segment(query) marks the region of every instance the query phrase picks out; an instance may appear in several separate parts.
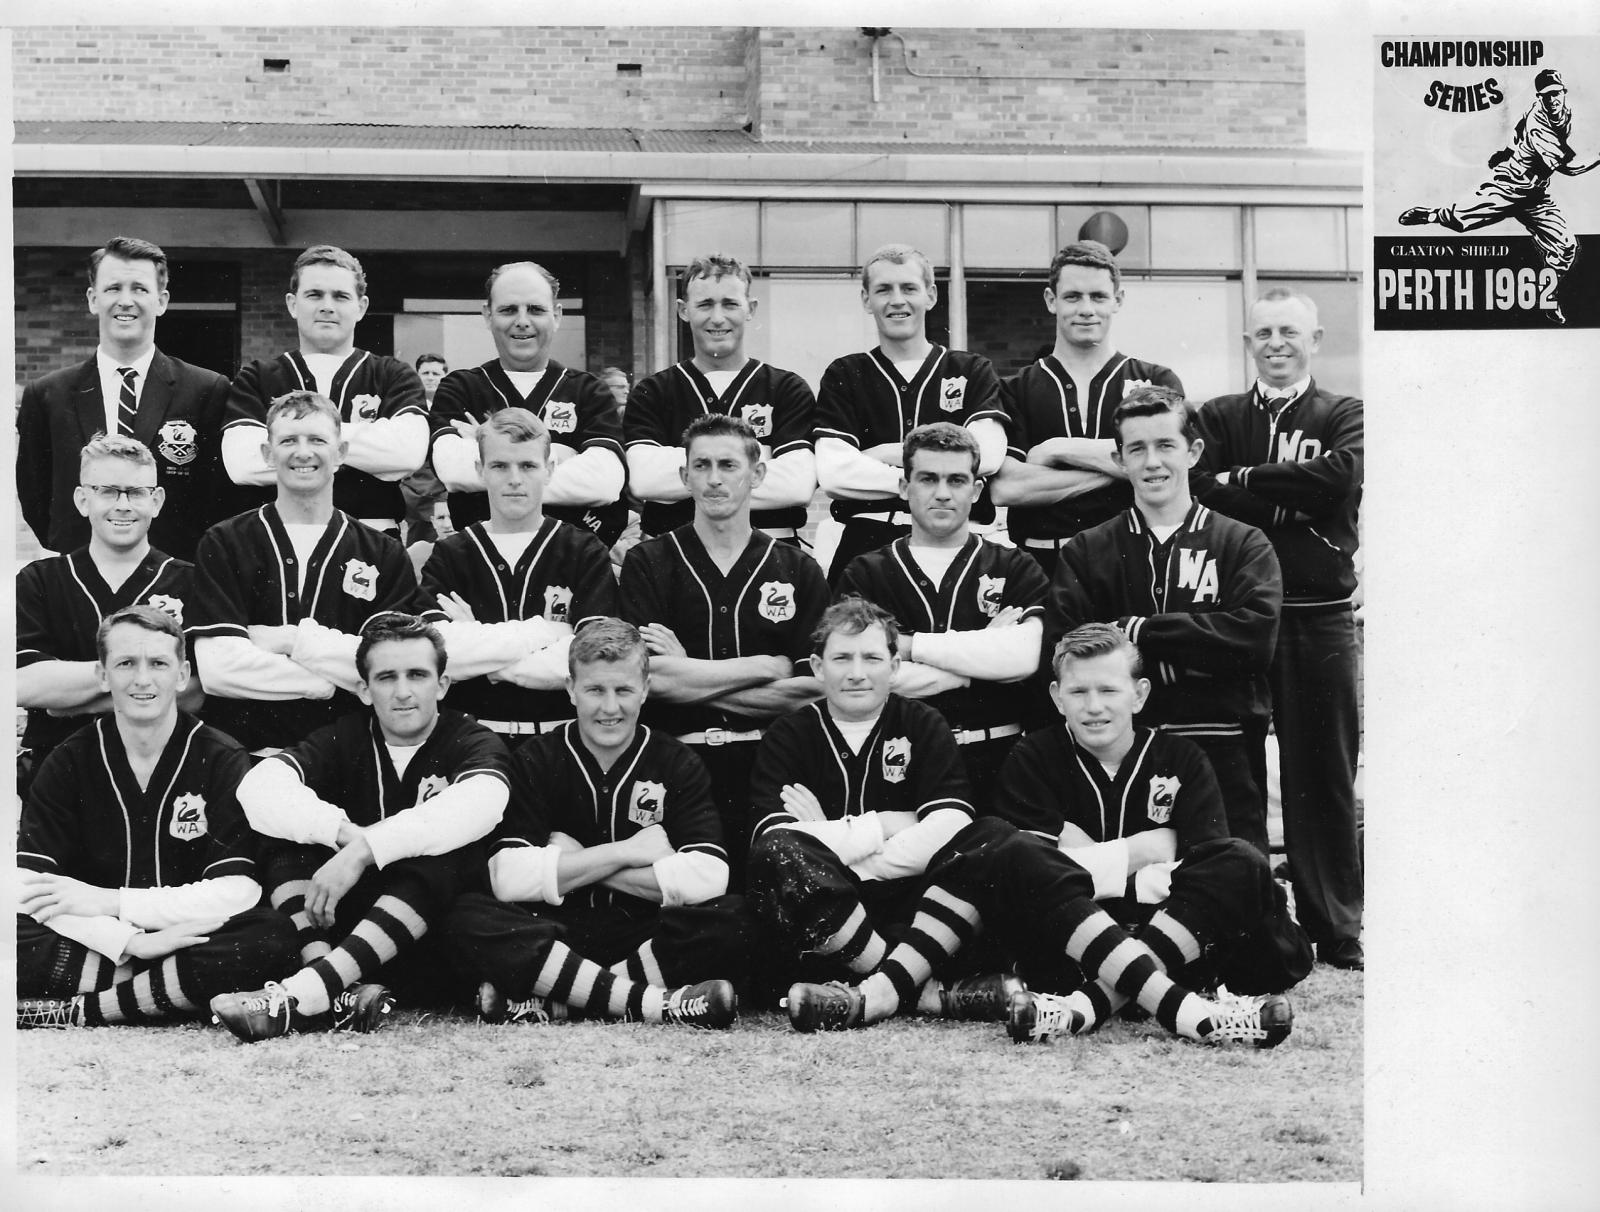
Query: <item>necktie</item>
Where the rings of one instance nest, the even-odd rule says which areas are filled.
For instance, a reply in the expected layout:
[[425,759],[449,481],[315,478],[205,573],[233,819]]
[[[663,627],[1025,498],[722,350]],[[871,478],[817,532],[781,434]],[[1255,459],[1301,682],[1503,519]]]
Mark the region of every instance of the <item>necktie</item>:
[[120,393],[118,413],[118,434],[124,436],[133,436],[137,405],[137,399],[134,386],[137,373],[134,367],[118,367],[118,372],[123,381]]

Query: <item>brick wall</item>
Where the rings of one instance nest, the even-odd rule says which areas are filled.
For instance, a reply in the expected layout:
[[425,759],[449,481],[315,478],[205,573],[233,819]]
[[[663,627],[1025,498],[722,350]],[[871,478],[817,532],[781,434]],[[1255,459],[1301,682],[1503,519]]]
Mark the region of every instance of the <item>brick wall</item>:
[[[750,31],[739,28],[660,27],[592,28],[475,27],[390,29],[371,27],[119,28],[92,26],[19,28],[13,38],[15,117],[20,120],[172,120],[578,127],[735,128],[747,121],[746,63]],[[280,75],[264,71],[264,59],[287,59],[290,67]],[[638,74],[618,72],[618,64],[639,64]]]
[[1040,345],[1054,341],[1054,324],[1041,299],[1043,274],[1014,282],[972,281],[967,282],[968,320],[968,349],[989,359],[1001,377],[1012,376],[1033,360]]
[[87,310],[85,255],[75,250],[45,249],[16,249],[15,254],[15,294],[16,374],[18,382],[27,382],[47,372],[92,355],[97,343],[97,323]]
[[1038,144],[1226,145],[1285,146],[1305,143],[1303,35],[1295,31],[1163,31],[1043,29],[901,30],[879,42],[879,102],[872,102],[871,42],[856,29],[787,29],[764,27],[758,30],[760,91],[757,131],[763,140],[828,139],[1027,142]]
[[[1026,142],[1041,144],[1301,145],[1305,139],[1303,35],[1293,31],[975,30],[903,30],[880,42],[880,102],[871,101],[870,42],[856,29],[645,27],[533,28],[121,28],[88,26],[20,28],[14,32],[15,114],[20,120],[165,119],[253,122],[344,122],[732,130],[752,121],[758,138]],[[290,61],[283,73],[266,72],[265,59]]]

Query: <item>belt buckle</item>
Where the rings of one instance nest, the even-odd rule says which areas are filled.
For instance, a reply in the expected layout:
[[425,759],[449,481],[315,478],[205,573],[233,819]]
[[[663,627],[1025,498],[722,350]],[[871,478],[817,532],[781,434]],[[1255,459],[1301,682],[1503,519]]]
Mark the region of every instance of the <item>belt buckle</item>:
[[728,730],[717,728],[710,728],[705,731],[705,743],[709,746],[720,746],[728,743]]

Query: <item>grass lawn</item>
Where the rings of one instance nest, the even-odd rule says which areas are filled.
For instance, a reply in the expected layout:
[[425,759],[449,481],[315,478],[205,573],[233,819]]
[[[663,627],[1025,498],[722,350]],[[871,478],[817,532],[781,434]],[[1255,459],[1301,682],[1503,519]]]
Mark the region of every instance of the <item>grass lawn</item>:
[[727,1032],[594,1023],[489,1027],[465,1018],[400,1011],[385,1030],[368,1036],[307,1035],[243,1046],[218,1027],[20,1032],[17,1037],[18,1168],[23,1176],[352,1175],[1183,1180],[1203,1182],[1358,1182],[1362,1175],[1362,976],[1320,967],[1294,992],[1295,1033],[1275,1051],[1176,1042],[1153,1024],[1114,1022],[1090,1038],[1014,1047],[1000,1025],[900,1020],[845,1034],[798,1036],[777,1013],[750,1014]]

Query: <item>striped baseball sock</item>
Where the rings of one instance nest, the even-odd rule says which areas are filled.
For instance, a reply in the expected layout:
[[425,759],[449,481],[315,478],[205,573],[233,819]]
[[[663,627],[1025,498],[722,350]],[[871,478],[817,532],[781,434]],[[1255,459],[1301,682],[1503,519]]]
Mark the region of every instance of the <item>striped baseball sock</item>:
[[[1163,974],[1181,972],[1184,966],[1200,956],[1201,946],[1194,934],[1165,910],[1161,910],[1139,931],[1138,940],[1148,946]],[[1066,997],[1068,1006],[1083,1016],[1083,1024],[1078,1033],[1085,1034],[1095,1029],[1122,1008],[1129,999],[1101,979],[1095,979]]]
[[860,984],[865,1000],[862,1020],[871,1023],[897,1013],[902,1007],[915,1004],[919,990],[927,984],[935,969],[955,956],[976,935],[980,918],[975,906],[935,884],[925,891],[919,903],[908,935],[894,947],[876,971]]
[[1193,1040],[1203,1040],[1210,1030],[1211,1003],[1173,983],[1161,970],[1160,964],[1150,949],[1127,934],[1111,917],[1084,897],[1069,903],[1056,913],[1056,923],[1067,937],[1065,950],[1091,977],[1102,981],[1108,989],[1136,1002],[1168,1030]]
[[342,942],[283,982],[284,989],[295,999],[299,1013],[310,1016],[325,1013],[339,993],[374,973],[403,949],[427,934],[428,923],[419,911],[400,897],[391,893],[380,896]]
[[887,943],[874,929],[863,905],[856,902],[843,924],[812,949],[813,953],[836,959],[851,971],[863,975],[871,973],[877,969],[888,953]]
[[[548,955],[534,981],[533,994],[567,1006],[574,1011],[588,1011],[595,1016],[661,1022],[666,992],[656,983],[627,976],[627,966],[637,960],[644,965],[638,953],[609,970],[579,955],[564,943],[557,941],[552,944]],[[653,952],[649,962],[654,965]]]
[[312,924],[305,906],[305,896],[310,884],[309,878],[285,881],[271,891],[270,900],[274,908],[288,916],[294,926],[302,964],[308,966],[327,955],[332,949],[332,945],[317,927]]
[[86,994],[83,1001],[85,1026],[145,1025],[199,1016],[199,1008],[182,987],[182,953],[167,956],[137,974],[127,966],[118,967],[114,982],[109,988]]

